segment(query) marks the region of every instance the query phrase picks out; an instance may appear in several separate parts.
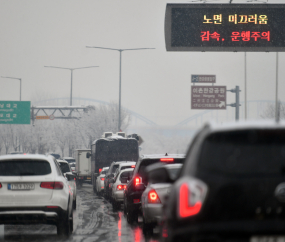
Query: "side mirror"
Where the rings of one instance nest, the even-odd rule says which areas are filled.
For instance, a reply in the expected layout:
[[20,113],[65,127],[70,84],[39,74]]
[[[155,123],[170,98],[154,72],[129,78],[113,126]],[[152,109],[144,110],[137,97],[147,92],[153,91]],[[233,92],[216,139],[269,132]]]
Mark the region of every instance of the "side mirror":
[[91,156],[91,154],[90,153],[86,153],[86,158],[88,158],[88,160]]
[[71,181],[75,179],[75,175],[67,173],[66,172],[66,177],[68,181]]
[[123,177],[120,179],[121,183],[127,183],[128,179],[127,177]]
[[141,191],[145,189],[145,185],[143,183],[139,183],[141,184],[137,184],[135,187],[137,188],[135,189]]

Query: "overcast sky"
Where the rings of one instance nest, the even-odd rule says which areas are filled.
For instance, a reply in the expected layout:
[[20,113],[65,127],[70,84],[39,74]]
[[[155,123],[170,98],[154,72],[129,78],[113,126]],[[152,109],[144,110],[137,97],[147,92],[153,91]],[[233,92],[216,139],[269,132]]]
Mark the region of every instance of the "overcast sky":
[[[70,97],[70,71],[46,68],[44,66],[55,66],[71,68],[90,66],[100,66],[100,67],[74,71],[73,97],[92,98],[104,101],[118,101],[119,73],[119,52],[113,51],[86,48],[86,46],[94,46],[114,48],[156,48],[154,50],[125,51],[122,55],[122,105],[148,118],[161,125],[173,125],[198,112],[190,109],[190,74],[215,74],[217,78],[217,85],[226,85],[229,89],[239,85],[241,90],[241,101],[244,101],[244,53],[220,52],[211,53],[207,52],[167,52],[165,47],[164,32],[165,9],[167,1],[163,0],[60,0],[12,0],[0,0],[0,76],[22,77],[22,100],[30,100],[37,95],[44,97]],[[275,100],[275,91],[276,53],[247,53],[248,71],[248,100]],[[0,100],[19,100],[19,81],[0,78]],[[285,85],[284,81],[285,69],[285,53],[279,53],[279,96],[281,101],[285,101]],[[228,102],[234,101],[234,95],[229,93]],[[285,1],[272,1],[268,3],[285,3]]]

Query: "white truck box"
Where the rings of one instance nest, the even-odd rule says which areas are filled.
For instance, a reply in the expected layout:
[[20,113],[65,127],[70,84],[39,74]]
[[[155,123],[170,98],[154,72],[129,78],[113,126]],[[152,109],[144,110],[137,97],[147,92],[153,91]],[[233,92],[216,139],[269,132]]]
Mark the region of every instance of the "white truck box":
[[87,153],[91,153],[91,150],[89,149],[76,149],[75,152],[76,167],[76,171],[78,172],[77,178],[79,183],[86,182],[91,182],[91,158],[92,157],[88,158],[86,156]]

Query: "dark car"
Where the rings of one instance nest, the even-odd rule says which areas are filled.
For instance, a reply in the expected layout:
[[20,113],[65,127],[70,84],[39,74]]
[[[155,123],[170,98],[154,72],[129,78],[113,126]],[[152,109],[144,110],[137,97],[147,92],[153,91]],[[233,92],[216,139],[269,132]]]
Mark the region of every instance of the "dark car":
[[146,172],[146,167],[152,164],[159,162],[163,162],[175,164],[176,163],[183,163],[186,155],[174,154],[166,154],[164,155],[147,155],[141,156],[135,167],[132,178],[128,183],[127,187],[124,193],[124,211],[127,216],[127,221],[130,223],[137,221],[138,216],[141,212],[141,197],[148,183]]
[[167,241],[250,241],[284,241],[285,237],[285,149],[285,126],[280,124],[260,123],[237,123],[219,126],[208,124],[196,135],[188,151],[183,168],[178,180],[173,185],[164,211],[165,217],[162,223],[162,240]]
[[111,189],[109,185],[109,181],[113,178],[114,178],[114,174],[117,169],[120,166],[118,165],[124,161],[115,161],[113,162],[112,162],[107,173],[106,173],[104,181],[104,196],[107,198],[109,198],[109,196]]

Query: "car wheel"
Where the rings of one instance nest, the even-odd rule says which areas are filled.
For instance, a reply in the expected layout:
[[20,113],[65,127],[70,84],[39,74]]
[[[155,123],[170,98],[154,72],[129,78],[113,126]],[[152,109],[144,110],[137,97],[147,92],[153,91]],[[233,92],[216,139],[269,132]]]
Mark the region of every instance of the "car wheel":
[[138,214],[133,211],[127,210],[127,221],[130,225],[131,224],[135,222],[137,222],[138,218]]
[[127,212],[126,207],[126,199],[124,199],[123,208],[124,213],[126,216],[126,210]]
[[[57,234],[60,236],[69,237],[71,233],[71,223],[69,219],[68,210],[64,216],[63,214],[63,217],[59,219],[57,226]],[[73,227],[73,214],[72,216],[72,229]]]
[[73,209],[76,210],[76,200],[77,199],[73,200]]
[[151,235],[153,234],[153,230],[154,228],[153,224],[147,223],[145,223],[145,220],[143,216],[143,234],[147,235]]

